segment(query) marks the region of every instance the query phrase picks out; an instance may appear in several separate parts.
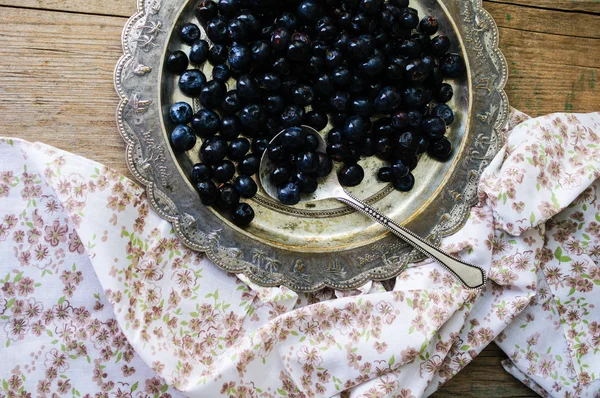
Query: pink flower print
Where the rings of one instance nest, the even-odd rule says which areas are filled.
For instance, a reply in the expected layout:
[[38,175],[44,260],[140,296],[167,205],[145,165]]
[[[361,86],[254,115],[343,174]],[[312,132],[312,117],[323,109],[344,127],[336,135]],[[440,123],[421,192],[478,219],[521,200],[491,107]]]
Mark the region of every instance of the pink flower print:
[[546,269],[545,272],[546,279],[548,283],[552,285],[556,285],[562,282],[564,275],[563,277],[562,271],[560,267],[554,266],[556,267],[551,267]]
[[49,250],[47,246],[42,244],[39,244],[34,247],[34,251],[35,259],[37,262],[41,262],[47,259],[50,255]]
[[438,327],[444,324],[446,320],[448,315],[447,310],[441,307],[437,306],[435,306],[429,311],[428,315],[430,318],[432,323],[437,327]]
[[561,176],[563,174],[564,168],[564,167],[561,162],[560,162],[556,160],[551,160],[548,166],[548,170],[550,174],[550,175],[554,180],[558,180]]
[[69,251],[72,252],[76,252],[80,254],[84,254],[84,246],[79,237],[76,231],[72,231],[69,235]]
[[586,279],[578,278],[576,290],[582,293],[587,293],[593,290],[594,288],[594,284],[590,281]]
[[298,357],[298,363],[302,365],[306,364],[310,364],[317,367],[323,362],[323,360],[320,354],[320,350],[314,347],[303,346],[297,355]]
[[526,341],[528,345],[529,346],[533,346],[537,345],[538,341],[539,341],[540,333],[538,332],[536,332],[527,339]]
[[580,255],[584,254],[585,250],[580,240],[574,239],[572,239],[566,243],[566,247],[567,251],[571,254]]
[[14,176],[14,175],[13,171],[2,171],[4,172],[0,172],[0,181],[7,184],[11,184],[13,180]]
[[15,243],[22,243],[24,239],[25,235],[24,231],[22,230],[18,230],[14,232],[13,239]]
[[546,219],[551,217],[556,209],[555,208],[553,204],[547,201],[542,201],[542,203],[537,207],[538,209],[541,213],[543,218]]
[[37,321],[31,325],[31,330],[34,335],[39,337],[40,336],[45,332],[46,328],[44,324],[43,324],[41,320],[39,320]]
[[383,319],[385,323],[390,324],[392,324],[396,317],[393,307],[389,302],[381,301],[377,303],[376,307],[377,311],[381,314]]
[[60,222],[56,219],[51,226],[45,226],[45,235],[44,237],[45,241],[49,242],[51,246],[57,246],[61,242],[66,242],[66,235],[68,231],[68,225],[60,225]]
[[0,197],[8,197],[10,190],[10,186],[6,184],[2,183],[1,185],[0,183]]
[[8,235],[9,230],[8,226],[3,223],[1,224],[0,225],[0,242],[5,241]]
[[387,350],[388,345],[386,342],[382,342],[376,341],[373,345],[378,354],[382,354],[383,352]]
[[25,305],[23,310],[23,314],[29,319],[36,318],[41,315],[43,310],[43,306],[41,302],[36,301],[34,298],[30,298]]
[[14,341],[23,340],[25,336],[29,330],[29,325],[27,321],[23,318],[15,318],[17,317],[11,319],[5,324],[4,329],[7,334],[7,339]]
[[27,232],[28,239],[28,243],[32,244],[38,241],[41,235],[41,231],[36,228],[33,228]]
[[419,355],[419,351],[416,349],[412,347],[407,347],[406,349],[401,351],[401,362],[405,364],[411,362],[416,359]]

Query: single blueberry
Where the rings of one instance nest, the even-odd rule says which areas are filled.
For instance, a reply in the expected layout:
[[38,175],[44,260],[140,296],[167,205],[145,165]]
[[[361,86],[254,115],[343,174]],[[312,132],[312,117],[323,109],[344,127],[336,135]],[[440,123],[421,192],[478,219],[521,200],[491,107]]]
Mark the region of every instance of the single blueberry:
[[171,120],[176,124],[187,124],[191,121],[193,116],[193,112],[192,108],[188,103],[184,102],[179,102],[171,106],[169,113]]
[[187,126],[183,125],[180,125],[175,128],[171,134],[171,144],[175,152],[185,152],[192,149],[196,143],[196,137],[191,129]]

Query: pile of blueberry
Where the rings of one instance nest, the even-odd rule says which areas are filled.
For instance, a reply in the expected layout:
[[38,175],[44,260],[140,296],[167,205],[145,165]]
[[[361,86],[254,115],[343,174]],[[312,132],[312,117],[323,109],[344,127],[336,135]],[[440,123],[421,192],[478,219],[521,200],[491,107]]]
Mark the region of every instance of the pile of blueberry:
[[[252,221],[255,214],[249,205],[240,203],[240,198],[252,198],[258,187],[252,178],[258,171],[261,156],[266,151],[276,166],[270,180],[280,188],[279,200],[290,206],[299,202],[301,193],[310,193],[316,189],[317,179],[332,172],[332,160],[344,163],[337,176],[344,186],[357,186],[364,180],[364,171],[358,162],[363,157],[378,156],[390,165],[379,169],[378,178],[384,182],[391,182],[398,191],[410,191],[414,185],[413,171],[421,154],[427,152],[431,157],[443,161],[451,157],[452,145],[445,136],[447,128],[454,120],[454,113],[446,103],[453,97],[453,88],[443,79],[462,77],[465,72],[465,63],[461,55],[449,53],[451,42],[445,35],[438,35],[438,21],[432,16],[420,17],[407,0],[202,0],[196,8],[196,15],[212,44],[201,38],[201,29],[195,24],[185,24],[179,31],[182,41],[192,47],[188,54],[181,51],[170,53],[166,61],[167,70],[179,76],[179,88],[186,96],[198,98],[204,108],[194,115],[188,103],[176,103],[171,109],[171,119],[176,126],[170,135],[174,151],[185,152],[195,147],[197,135],[204,140],[200,153],[203,163],[194,166],[191,176],[203,203],[231,213],[232,222],[243,227]],[[334,127],[327,133],[327,153],[317,153],[313,138],[298,127],[305,124],[321,132],[330,122]],[[199,69],[188,69],[190,62],[198,67],[208,61],[213,66],[212,81]],[[287,131],[279,142],[269,145],[272,138],[283,130]],[[225,83],[234,78],[233,88],[229,92]]]

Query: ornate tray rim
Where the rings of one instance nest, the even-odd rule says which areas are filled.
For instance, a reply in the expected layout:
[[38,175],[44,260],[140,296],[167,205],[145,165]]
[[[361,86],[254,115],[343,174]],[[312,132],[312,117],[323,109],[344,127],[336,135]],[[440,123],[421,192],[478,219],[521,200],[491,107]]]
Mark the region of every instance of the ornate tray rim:
[[[115,67],[114,78],[115,89],[120,99],[116,114],[118,130],[126,144],[127,166],[134,177],[145,189],[150,204],[160,217],[172,223],[175,232],[185,245],[195,250],[204,252],[211,261],[225,271],[238,274],[243,273],[253,282],[266,287],[285,286],[295,291],[309,292],[328,287],[343,290],[356,289],[371,280],[385,280],[396,276],[403,271],[409,263],[422,260],[423,256],[414,250],[408,252],[388,263],[383,255],[384,265],[362,272],[350,279],[339,282],[328,280],[308,283],[297,277],[291,278],[283,273],[265,270],[261,265],[243,260],[239,249],[222,247],[217,238],[213,239],[213,233],[204,234],[204,244],[189,236],[197,234],[198,222],[188,214],[181,214],[175,202],[156,186],[156,174],[149,170],[152,166],[149,160],[140,159],[140,138],[125,126],[125,111],[130,104],[135,101],[137,105],[138,98],[127,93],[123,83],[124,70],[135,60],[130,48],[135,48],[131,34],[136,24],[151,15],[158,13],[162,5],[162,0],[137,0],[137,11],[127,22],[122,33],[122,42],[123,54]],[[483,8],[482,0],[437,0],[441,7],[447,9],[446,3],[454,1],[463,4],[468,15],[464,20],[473,23],[472,34],[491,35],[491,47],[477,49],[483,52],[487,50],[488,62],[492,62],[498,71],[497,79],[487,80],[472,85],[472,90],[479,89],[487,90],[489,96],[495,93],[498,97],[498,110],[492,109],[492,115],[477,115],[486,118],[491,128],[491,136],[481,139],[490,141],[486,153],[478,153],[480,164],[479,170],[471,170],[466,191],[474,187],[474,193],[461,195],[456,192],[455,205],[440,217],[440,221],[427,238],[431,242],[439,245],[442,238],[452,235],[463,227],[467,220],[472,206],[477,203],[478,182],[482,172],[503,145],[503,138],[501,132],[508,118],[509,112],[508,98],[504,90],[508,76],[507,62],[499,47],[499,34],[497,24],[488,12]],[[148,72],[141,63],[132,71],[135,75],[142,76]],[[293,272],[302,271],[303,263],[299,260],[293,267]],[[465,37],[459,33],[462,42]],[[468,123],[473,123],[474,115]]]

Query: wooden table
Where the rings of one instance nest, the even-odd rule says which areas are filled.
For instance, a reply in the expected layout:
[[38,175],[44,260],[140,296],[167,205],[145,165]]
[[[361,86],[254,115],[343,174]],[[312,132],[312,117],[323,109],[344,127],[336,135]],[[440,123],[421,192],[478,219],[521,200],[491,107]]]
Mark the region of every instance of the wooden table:
[[[124,160],[124,145],[116,129],[114,115],[118,100],[113,88],[113,68],[121,52],[121,32],[127,17],[135,12],[136,0],[0,0],[0,135],[17,137],[32,141],[40,141],[99,161],[129,176]],[[502,49],[508,60],[510,75],[507,90],[512,106],[534,116],[554,112],[588,112],[600,110],[600,70],[600,0],[492,0],[483,2],[500,27]],[[506,356],[492,344],[471,364],[437,393],[436,397],[453,396],[521,397],[536,395],[501,369],[500,361]]]

